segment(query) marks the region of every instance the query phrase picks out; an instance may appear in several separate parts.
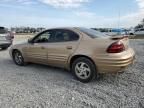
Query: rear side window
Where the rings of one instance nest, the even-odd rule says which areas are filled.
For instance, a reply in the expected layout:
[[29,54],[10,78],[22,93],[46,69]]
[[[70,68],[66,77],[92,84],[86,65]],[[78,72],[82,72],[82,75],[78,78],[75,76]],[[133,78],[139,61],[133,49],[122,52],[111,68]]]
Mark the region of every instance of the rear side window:
[[56,30],[55,38],[55,42],[64,42],[71,41],[75,41],[79,39],[79,35],[72,31],[68,30]]
[[0,34],[4,34],[8,32],[7,31],[4,27],[0,27]]
[[92,29],[82,28],[78,28],[80,31],[86,34],[92,38],[103,38],[108,37],[108,36],[98,31]]

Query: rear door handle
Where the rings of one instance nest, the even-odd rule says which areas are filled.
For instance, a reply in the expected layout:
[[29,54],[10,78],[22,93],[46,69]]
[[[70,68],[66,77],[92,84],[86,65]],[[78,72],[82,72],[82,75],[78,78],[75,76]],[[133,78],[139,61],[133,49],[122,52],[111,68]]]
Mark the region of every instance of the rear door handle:
[[71,48],[72,50],[72,46],[67,46],[66,48],[70,50]]

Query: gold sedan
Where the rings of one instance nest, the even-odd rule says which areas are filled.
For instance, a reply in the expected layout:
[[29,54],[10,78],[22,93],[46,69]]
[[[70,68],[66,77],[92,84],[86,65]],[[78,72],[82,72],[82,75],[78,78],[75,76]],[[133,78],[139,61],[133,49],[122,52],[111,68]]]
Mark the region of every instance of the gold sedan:
[[57,28],[46,30],[38,34],[34,37],[28,40],[28,42],[26,43],[14,45],[10,48],[10,54],[16,64],[22,66],[29,62],[33,63],[37,63],[64,68],[72,71],[73,72],[75,77],[82,82],[88,82],[95,78],[99,73],[116,73],[124,71],[129,65],[133,63],[134,58],[135,54],[132,48],[130,48],[129,43],[129,39],[126,37],[110,37],[99,32],[91,29],[74,27],[75,28]]

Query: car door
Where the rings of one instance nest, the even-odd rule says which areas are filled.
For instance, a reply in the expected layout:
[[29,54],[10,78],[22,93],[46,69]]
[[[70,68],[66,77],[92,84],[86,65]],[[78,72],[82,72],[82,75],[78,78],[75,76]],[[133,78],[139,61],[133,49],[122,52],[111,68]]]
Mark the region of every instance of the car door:
[[47,64],[48,62],[47,63],[48,57],[48,42],[51,41],[52,41],[53,37],[52,39],[53,35],[53,31],[51,30],[47,30],[49,31],[45,31],[41,33],[34,38],[30,44],[29,42],[29,45],[23,49],[25,53],[25,55],[28,61],[30,61],[36,63]]
[[71,54],[75,51],[78,46],[80,38],[79,35],[71,30],[60,29],[56,29],[58,30],[55,30],[55,41],[51,43],[48,43],[48,62],[51,66],[52,65],[60,67],[65,67],[67,64],[67,62]]

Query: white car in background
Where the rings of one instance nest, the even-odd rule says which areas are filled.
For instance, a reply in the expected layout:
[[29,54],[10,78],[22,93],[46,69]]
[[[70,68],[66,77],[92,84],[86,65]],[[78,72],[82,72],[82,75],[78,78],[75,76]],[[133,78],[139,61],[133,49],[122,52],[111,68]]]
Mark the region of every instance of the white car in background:
[[111,29],[106,32],[102,32],[105,34],[111,36],[122,36],[127,34],[126,31],[127,30],[121,29]]
[[144,37],[144,28],[139,29],[135,30],[135,31],[134,35],[141,35],[142,36],[143,35]]
[[2,49],[3,50],[8,48],[12,43],[14,37],[13,33],[12,33],[5,28],[4,27],[0,27],[0,49]]

